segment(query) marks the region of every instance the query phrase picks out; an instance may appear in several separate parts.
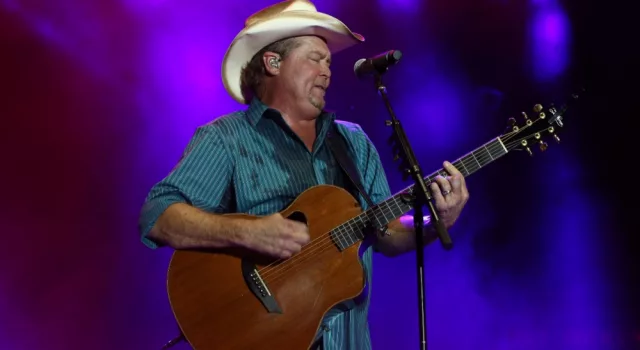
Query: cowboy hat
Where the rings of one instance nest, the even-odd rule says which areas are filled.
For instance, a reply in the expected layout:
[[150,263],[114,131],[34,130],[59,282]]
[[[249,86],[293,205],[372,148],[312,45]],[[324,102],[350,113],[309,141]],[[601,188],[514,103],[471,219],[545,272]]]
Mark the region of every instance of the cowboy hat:
[[240,80],[242,68],[250,61],[255,54],[268,45],[279,40],[291,37],[309,35],[315,35],[321,37],[325,40],[330,51],[336,53],[356,44],[364,41],[363,36],[353,32],[341,21],[327,14],[318,12],[313,4],[307,0],[287,0],[267,7],[249,17],[245,22],[244,28],[239,32],[230,45],[224,57],[222,64],[222,78],[226,90],[236,101],[247,104],[251,101],[245,101],[241,91],[241,84]]

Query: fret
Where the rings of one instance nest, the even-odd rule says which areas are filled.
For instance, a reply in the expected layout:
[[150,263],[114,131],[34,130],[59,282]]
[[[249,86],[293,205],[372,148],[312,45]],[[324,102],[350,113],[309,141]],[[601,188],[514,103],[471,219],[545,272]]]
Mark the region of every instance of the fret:
[[[339,249],[343,250],[363,239],[365,226],[373,225],[376,228],[380,229],[386,226],[390,222],[398,218],[408,212],[412,209],[412,203],[406,203],[403,198],[404,194],[412,194],[413,190],[413,184],[391,197],[348,221],[331,231],[332,236]],[[461,157],[452,163],[462,174],[466,177],[499,158],[509,152],[500,138],[496,138]],[[445,169],[440,169],[423,179],[428,183],[433,182],[436,175],[449,176]]]
[[368,222],[374,223],[372,222],[377,221],[377,217],[375,213],[376,210],[378,210],[378,207],[373,207],[363,213],[365,217],[364,216],[363,224],[370,223]]
[[396,200],[391,201],[395,204],[396,209],[392,209],[394,210],[393,215],[396,216],[394,215],[400,216],[404,213],[397,200]]
[[476,149],[473,153],[476,158],[479,162],[481,167],[485,166],[487,163],[488,162],[490,161],[491,157],[487,157],[487,151],[483,148],[479,148],[481,149]]
[[469,175],[470,173],[467,169],[464,163],[464,159],[460,159],[457,163],[459,163],[463,166],[462,167],[461,169],[459,165],[456,165],[456,162],[453,163],[456,168],[458,168],[465,177]]
[[392,217],[388,217],[387,214],[387,213],[391,214],[391,211],[389,206],[387,202],[382,202],[380,206],[381,210],[383,216],[385,221],[388,222],[392,221],[393,219]]
[[504,151],[505,154],[508,153],[508,150],[504,144],[500,137],[498,137],[497,140],[499,143],[499,144]]
[[487,152],[489,155],[489,156],[493,162],[494,159],[491,154],[492,153],[488,150],[486,146],[484,146],[484,148]]
[[384,222],[380,220],[380,219],[382,212],[380,205],[377,206],[372,209],[372,211],[373,217],[374,220],[369,220],[368,223],[373,223],[375,227],[380,227],[385,226],[381,223]]
[[345,242],[344,241],[343,234],[341,233],[342,229],[342,226],[340,226],[333,230],[332,230],[330,234],[335,244],[337,245],[340,250],[344,250],[350,246]]
[[343,245],[347,247],[350,246],[350,243],[348,239],[348,232],[343,228],[340,232],[341,237],[340,235],[341,242]]
[[344,226],[343,226],[341,230],[340,231],[341,236],[341,240],[346,247],[347,245],[347,247],[351,245],[349,238],[349,228]]
[[350,245],[356,242],[357,240],[352,236],[354,235],[349,234],[351,230],[351,232],[355,232],[355,230],[352,231],[352,230],[345,229],[345,232],[346,240],[349,244]]
[[483,166],[480,164],[475,156],[473,151],[472,150],[471,154],[475,160],[479,167],[480,168]]
[[476,170],[476,171],[481,168],[486,164],[487,158],[483,149],[477,149],[472,152],[472,153],[474,156],[474,157],[479,165],[479,166]]

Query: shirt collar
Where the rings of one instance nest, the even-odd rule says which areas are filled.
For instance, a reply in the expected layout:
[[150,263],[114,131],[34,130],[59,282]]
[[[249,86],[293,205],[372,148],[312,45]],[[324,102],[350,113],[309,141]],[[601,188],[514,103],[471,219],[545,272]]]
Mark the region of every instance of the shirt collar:
[[[252,126],[256,126],[256,125],[266,113],[272,113],[281,114],[276,110],[271,108],[266,105],[258,98],[253,98],[250,103],[246,113],[248,120]],[[332,122],[336,119],[336,115],[334,111],[323,110],[320,115],[318,119],[319,123],[323,124],[327,122]]]

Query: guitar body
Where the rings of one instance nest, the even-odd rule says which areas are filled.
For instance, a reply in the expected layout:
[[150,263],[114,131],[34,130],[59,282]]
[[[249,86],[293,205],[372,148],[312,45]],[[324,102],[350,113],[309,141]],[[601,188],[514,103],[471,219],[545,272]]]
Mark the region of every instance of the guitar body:
[[[362,212],[361,208],[353,196],[342,188],[321,184],[304,191],[281,215],[307,223],[312,241],[302,251],[290,258],[270,266],[270,261],[249,251],[237,250],[223,250],[201,251],[179,250],[174,253],[170,262],[167,285],[170,304],[177,322],[185,338],[195,350],[240,349],[280,350],[285,349],[309,349],[327,311],[335,305],[358,296],[364,288],[364,272],[359,259],[360,242],[342,251],[331,240],[330,231]],[[259,217],[241,214],[228,214],[251,219]],[[258,270],[258,276],[249,273]],[[267,287],[262,290],[255,285]]]

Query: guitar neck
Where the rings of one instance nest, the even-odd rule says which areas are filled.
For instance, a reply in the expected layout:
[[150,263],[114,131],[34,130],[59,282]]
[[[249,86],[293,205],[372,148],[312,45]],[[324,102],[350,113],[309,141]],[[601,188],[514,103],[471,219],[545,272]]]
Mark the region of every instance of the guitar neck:
[[[373,207],[368,209],[359,215],[339,226],[333,230],[334,237],[337,237],[337,243],[341,249],[345,249],[364,238],[365,233],[364,228],[369,227],[383,228],[389,223],[407,213],[412,209],[412,203],[410,199],[414,189],[414,185],[411,185],[384,201]],[[476,172],[485,166],[508,153],[508,150],[501,139],[497,137],[456,160],[452,164],[466,177]],[[434,181],[436,176],[440,175],[445,177],[450,175],[442,168],[423,178],[427,186]]]

